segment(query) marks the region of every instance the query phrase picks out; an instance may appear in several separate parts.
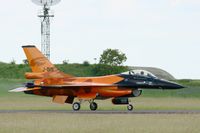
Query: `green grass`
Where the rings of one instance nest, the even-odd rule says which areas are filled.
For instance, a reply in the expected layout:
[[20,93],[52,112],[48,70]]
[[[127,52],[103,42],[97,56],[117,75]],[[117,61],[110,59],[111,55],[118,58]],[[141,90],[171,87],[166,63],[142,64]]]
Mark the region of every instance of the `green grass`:
[[[128,71],[128,68],[126,67],[114,66],[114,67],[106,65],[99,65],[91,64],[84,65],[86,64],[79,64],[76,63],[72,64],[56,64],[55,66],[60,70],[63,72],[76,76],[84,77],[85,76],[94,76],[107,74],[113,74],[120,73],[126,71]],[[27,64],[14,64],[0,63],[0,78],[9,79],[24,79],[24,74],[27,72],[31,72],[31,70]],[[109,68],[109,70],[111,70],[112,69],[114,71],[109,71],[105,68]],[[103,70],[101,69],[98,68],[103,68]]]
[[26,65],[21,64],[19,65],[12,64],[0,63],[0,78],[15,79],[20,79],[24,78],[24,74],[25,72],[29,72],[30,70],[30,68]]
[[[79,76],[83,77],[88,76],[99,76],[112,74],[116,74],[124,72],[129,70],[130,69],[138,69],[147,70],[153,73],[157,76],[161,78],[173,80],[171,79],[175,79],[170,74],[163,70],[157,68],[141,67],[136,67],[118,66],[112,66],[100,64],[82,64],[74,63],[72,64],[56,64],[56,67],[60,70],[64,72],[75,76]],[[0,62],[0,78],[13,79],[24,79],[24,75],[26,72],[30,72],[31,70],[27,64],[18,64],[4,63]]]
[[65,73],[71,74],[75,76],[91,76],[95,75],[93,72],[93,67],[95,66],[91,65],[75,64],[57,64],[56,66],[57,68]]
[[58,133],[56,132],[62,133],[66,132],[71,133],[103,133],[101,132],[110,133],[122,133],[120,132],[129,133],[187,133],[199,133],[200,129],[199,122],[200,124],[200,115],[196,114],[196,115],[189,114],[191,115],[140,115],[97,115],[89,114],[91,115],[83,114],[74,114],[52,113],[19,113],[15,114],[9,113],[10,114],[3,113],[5,114],[0,114],[1,119],[0,120],[0,132],[5,133]]
[[194,87],[199,87],[200,85],[200,80],[188,80],[190,79],[186,80],[188,79],[182,79],[184,80],[179,80],[175,81],[181,84],[183,84],[187,87],[193,86]]
[[[27,72],[31,72],[31,70],[28,65],[22,64],[14,64],[0,63],[0,78],[13,79],[24,79],[24,74]],[[68,73],[77,76],[90,76],[95,75],[92,70],[93,70],[94,65],[86,65],[86,66],[82,64],[57,64],[56,67],[62,71],[66,73]]]

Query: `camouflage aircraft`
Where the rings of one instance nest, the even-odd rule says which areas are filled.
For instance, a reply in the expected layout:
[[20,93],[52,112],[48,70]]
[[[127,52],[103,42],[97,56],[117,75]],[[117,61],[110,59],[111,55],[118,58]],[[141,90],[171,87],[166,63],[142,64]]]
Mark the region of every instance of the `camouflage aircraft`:
[[[98,107],[97,103],[93,102],[96,100],[102,100],[111,98],[113,104],[118,105],[127,105],[127,109],[130,111],[133,110],[133,106],[130,102],[129,98],[136,97],[140,96],[142,93],[142,89],[179,89],[184,87],[180,85],[163,79],[158,78],[149,72],[142,70],[131,71],[124,73],[112,75],[95,77],[77,77],[61,72],[34,46],[30,45],[26,46],[22,46],[27,58],[32,71],[33,72],[25,73],[26,79],[34,79],[33,82],[26,83],[25,87],[18,88],[10,91],[11,92],[23,92],[27,94],[31,94],[35,95],[52,97],[53,102],[62,104],[67,103],[72,105],[73,110],[78,111],[81,107],[81,103],[84,101],[89,101],[91,110],[96,110]],[[73,102],[76,97],[79,102]]]

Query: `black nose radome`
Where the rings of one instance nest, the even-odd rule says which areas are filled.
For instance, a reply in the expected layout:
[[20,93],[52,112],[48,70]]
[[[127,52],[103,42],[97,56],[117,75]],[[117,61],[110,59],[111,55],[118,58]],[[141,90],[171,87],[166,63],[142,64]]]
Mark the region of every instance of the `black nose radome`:
[[156,87],[156,88],[165,89],[178,89],[185,88],[181,85],[177,84],[177,83],[162,79],[157,79],[153,81],[155,82],[154,83]]
[[185,87],[179,84],[165,80],[161,80],[157,83],[159,84],[161,88],[166,89],[178,89],[185,88]]
[[171,83],[171,85],[169,85],[169,88],[174,89],[180,89],[185,88],[183,86],[175,83]]

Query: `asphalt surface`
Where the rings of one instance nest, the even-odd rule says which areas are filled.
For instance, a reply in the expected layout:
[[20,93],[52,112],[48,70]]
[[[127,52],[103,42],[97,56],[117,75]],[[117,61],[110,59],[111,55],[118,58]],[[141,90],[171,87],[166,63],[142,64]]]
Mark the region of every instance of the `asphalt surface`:
[[200,114],[200,110],[147,110],[131,111],[74,111],[58,110],[0,110],[0,115],[4,113],[9,113],[13,114],[14,113],[56,113],[73,114]]

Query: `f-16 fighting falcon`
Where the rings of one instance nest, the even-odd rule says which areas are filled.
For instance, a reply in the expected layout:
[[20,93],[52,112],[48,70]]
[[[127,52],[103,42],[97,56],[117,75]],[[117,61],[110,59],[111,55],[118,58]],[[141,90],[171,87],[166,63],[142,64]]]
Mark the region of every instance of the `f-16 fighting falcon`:
[[[22,46],[25,53],[32,71],[33,72],[25,73],[26,79],[31,79],[35,81],[26,83],[25,87],[18,88],[10,91],[11,92],[23,92],[27,94],[31,94],[35,95],[52,97],[52,101],[56,103],[65,104],[65,103],[72,104],[73,111],[78,111],[81,107],[81,103],[84,101],[88,101],[90,105],[90,110],[97,110],[98,106],[95,100],[100,100],[111,99],[113,104],[118,105],[127,105],[127,109],[130,111],[133,110],[133,106],[130,102],[129,98],[141,96],[143,89],[179,89],[184,87],[179,84],[162,79],[158,78],[151,73],[143,70],[139,70],[131,71],[119,74],[103,76],[95,77],[76,77],[72,75],[66,74],[58,70],[35,46],[29,45],[27,46]],[[75,97],[79,102],[74,102]]]

